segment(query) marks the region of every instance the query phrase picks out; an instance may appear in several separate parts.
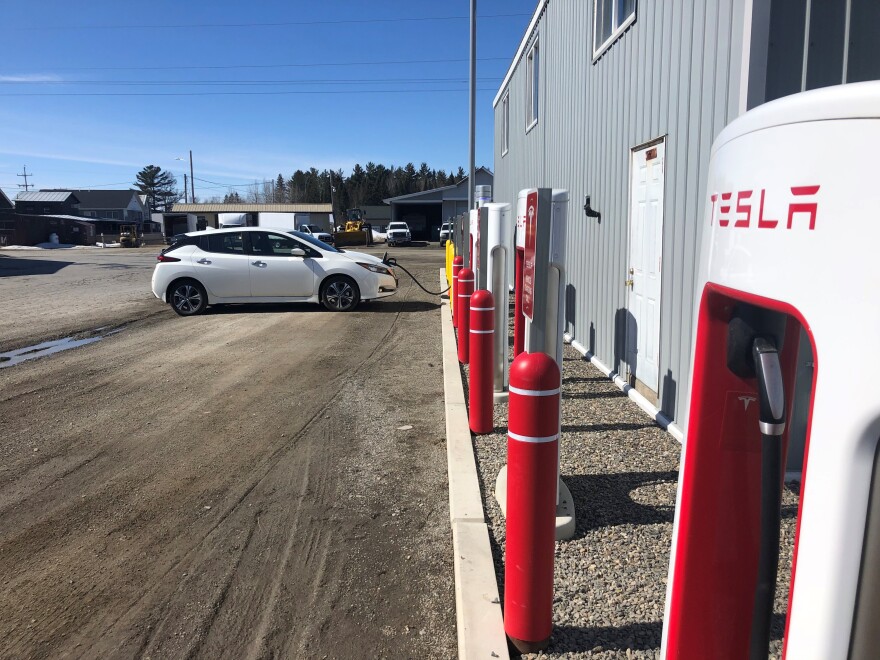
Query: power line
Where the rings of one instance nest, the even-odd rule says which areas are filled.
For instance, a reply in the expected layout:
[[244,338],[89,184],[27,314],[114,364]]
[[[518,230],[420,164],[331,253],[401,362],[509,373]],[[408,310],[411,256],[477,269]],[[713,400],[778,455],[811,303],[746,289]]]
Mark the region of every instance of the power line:
[[[371,24],[466,20],[471,17],[465,15],[456,15],[452,16],[387,18],[299,21],[267,22],[235,23],[144,24],[65,25],[61,26],[44,25],[29,27],[18,27],[19,30],[93,30],[116,29],[170,29],[213,28],[279,27],[334,25],[354,24],[358,25]],[[508,18],[514,18],[532,15],[524,13],[514,13],[510,14],[489,14],[481,15],[479,19]]]
[[[330,80],[312,79],[250,80],[69,80],[29,80],[25,81],[5,80],[0,80],[0,85],[57,85],[90,84],[114,86],[124,86],[197,85],[201,86],[234,85],[256,86],[263,85],[341,85],[385,83],[423,84],[446,83],[468,83],[468,78],[386,78],[374,79],[363,78],[359,79],[334,79]],[[500,76],[479,78],[480,82],[490,82],[503,80]]]
[[[395,60],[371,61],[314,63],[245,64],[227,65],[193,65],[122,67],[51,67],[53,71],[132,71],[161,70],[210,70],[284,68],[340,67],[357,66],[378,66],[469,62],[467,58],[452,59]],[[478,61],[510,61],[511,57],[489,57],[487,58],[479,58]]]
[[[0,96],[10,97],[39,96],[53,97],[60,96],[116,97],[127,96],[219,96],[255,96],[278,95],[323,95],[352,94],[352,90],[283,90],[281,91],[238,91],[181,92],[28,92],[12,93],[0,92]],[[356,94],[415,94],[438,93],[466,93],[468,89],[430,89],[408,90],[357,90]],[[478,88],[478,91],[496,92],[497,88]]]

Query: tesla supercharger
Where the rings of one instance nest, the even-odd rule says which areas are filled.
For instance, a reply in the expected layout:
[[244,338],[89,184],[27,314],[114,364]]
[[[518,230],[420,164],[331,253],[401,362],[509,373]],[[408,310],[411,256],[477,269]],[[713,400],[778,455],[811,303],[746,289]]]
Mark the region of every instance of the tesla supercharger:
[[495,310],[493,356],[493,381],[496,401],[505,399],[508,385],[509,369],[508,359],[509,315],[509,274],[513,248],[514,221],[509,204],[505,203],[485,203],[486,229],[481,239],[481,247],[485,252],[485,279],[488,290],[493,294]]
[[[566,274],[565,263],[567,224],[568,190],[543,188],[522,190],[518,199],[525,199],[524,224],[524,252],[522,281],[517,284],[522,288],[521,297],[522,314],[525,318],[525,351],[529,353],[542,352],[555,359],[562,374]],[[566,485],[558,478],[556,536],[557,540],[571,538],[575,529],[575,515],[572,497]],[[496,498],[504,510],[507,487],[506,465],[496,480]],[[561,417],[558,425],[561,432]]]
[[474,191],[476,208],[480,208],[491,202],[492,202],[492,185],[476,185]]
[[470,237],[468,243],[470,247],[471,259],[471,267],[475,274],[475,290],[485,290],[487,286],[487,246],[486,241],[482,240],[488,233],[488,217],[486,208],[482,207],[478,209],[472,209],[468,215]]
[[[703,216],[690,392],[676,507],[663,634],[663,658],[766,659],[778,566],[779,502],[790,418],[805,405],[807,426],[788,605],[783,645],[785,656],[794,660],[876,659],[880,648],[880,406],[876,383],[880,368],[877,248],[880,243],[880,195],[872,146],[880,144],[880,82],[826,88],[780,99],[746,113],[723,130],[712,148]],[[811,355],[812,381],[797,377],[797,354],[806,347]]]
[[515,247],[514,264],[514,293],[515,299],[514,322],[514,358],[524,350],[525,318],[522,312],[522,279],[525,244],[526,212],[526,205],[529,189],[523,189],[518,194],[516,212]]
[[469,216],[466,212],[455,216],[454,222],[454,230],[455,256],[463,256],[463,267],[470,267]]

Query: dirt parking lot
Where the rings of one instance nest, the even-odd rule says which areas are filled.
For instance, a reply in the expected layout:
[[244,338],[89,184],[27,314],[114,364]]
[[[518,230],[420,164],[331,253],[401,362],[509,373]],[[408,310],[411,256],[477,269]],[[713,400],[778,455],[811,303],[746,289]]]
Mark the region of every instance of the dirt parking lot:
[[[399,295],[343,315],[304,305],[229,306],[197,318],[179,318],[148,291],[155,250],[56,252],[0,255],[0,352],[104,326],[121,327],[121,332],[86,346],[0,370],[0,657],[300,657],[355,658],[455,657],[455,623],[451,542],[448,517],[438,303],[402,277]],[[433,288],[443,255],[437,247],[391,251]]]

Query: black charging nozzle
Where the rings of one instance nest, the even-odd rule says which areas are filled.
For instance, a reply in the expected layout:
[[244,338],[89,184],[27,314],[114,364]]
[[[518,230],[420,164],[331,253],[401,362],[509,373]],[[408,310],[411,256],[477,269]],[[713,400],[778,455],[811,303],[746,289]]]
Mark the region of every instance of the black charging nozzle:
[[750,314],[743,310],[737,310],[731,319],[728,330],[727,364],[730,371],[743,378],[755,378],[757,382],[759,409],[759,429],[762,436],[760,530],[758,573],[755,589],[749,655],[750,660],[765,660],[768,656],[771,623],[778,569],[782,484],[782,436],[785,429],[785,391],[776,340],[768,333],[758,333],[759,322],[756,314]]

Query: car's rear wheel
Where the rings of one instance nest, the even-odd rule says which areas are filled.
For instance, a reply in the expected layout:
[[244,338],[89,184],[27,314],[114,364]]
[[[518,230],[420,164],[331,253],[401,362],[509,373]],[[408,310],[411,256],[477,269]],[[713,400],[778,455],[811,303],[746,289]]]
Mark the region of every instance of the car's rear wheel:
[[174,282],[169,289],[168,300],[174,310],[178,315],[185,316],[190,316],[200,314],[207,308],[208,300],[206,292],[203,286],[197,281],[190,279],[185,279]]
[[358,286],[352,279],[342,276],[332,276],[322,285],[322,291],[321,300],[326,309],[333,311],[345,312],[353,310],[357,305],[360,300],[360,294]]

